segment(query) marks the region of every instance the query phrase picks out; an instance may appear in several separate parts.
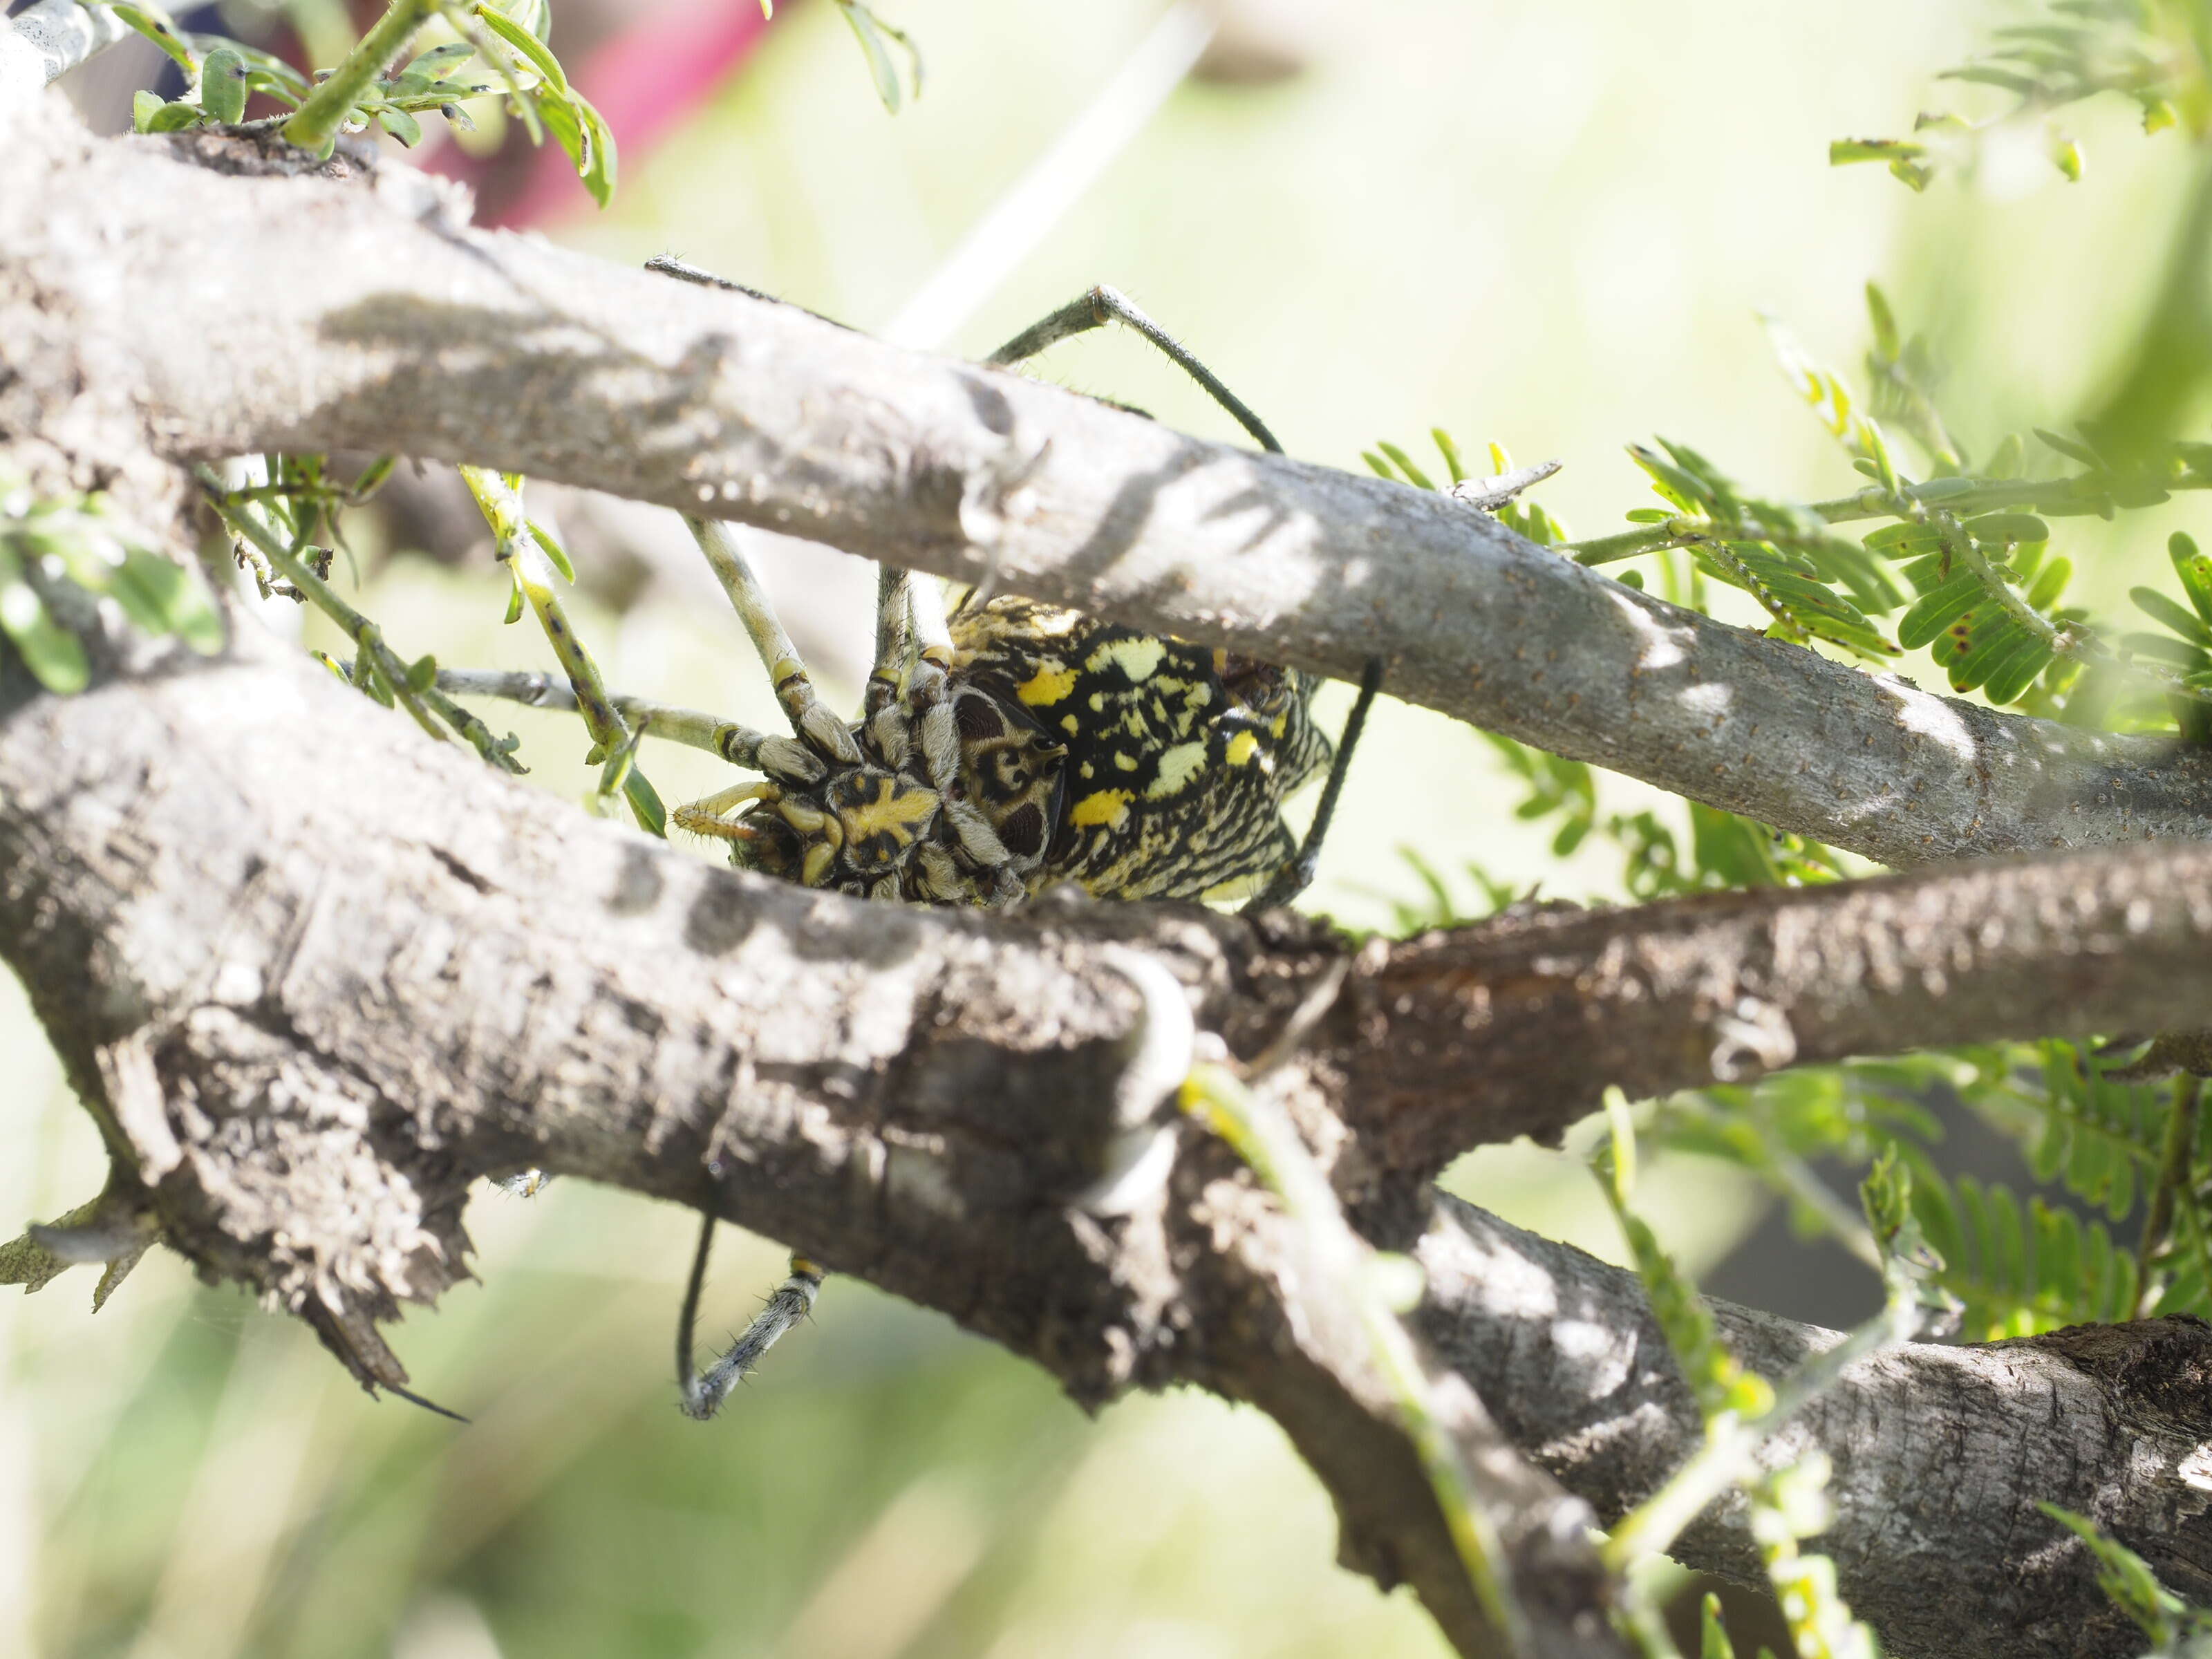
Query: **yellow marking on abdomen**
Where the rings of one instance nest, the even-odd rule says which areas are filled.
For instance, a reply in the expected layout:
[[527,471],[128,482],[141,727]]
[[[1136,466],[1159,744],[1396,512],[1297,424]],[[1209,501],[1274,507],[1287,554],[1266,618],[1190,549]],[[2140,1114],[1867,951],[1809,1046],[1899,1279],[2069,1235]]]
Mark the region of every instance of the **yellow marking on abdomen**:
[[1128,791],[1110,789],[1095,792],[1075,805],[1071,812],[1071,822],[1080,827],[1117,826],[1126,816],[1132,794]]
[[1157,761],[1157,776],[1146,791],[1147,799],[1159,799],[1179,793],[1200,772],[1206,762],[1206,746],[1201,740],[1173,745],[1162,752]]
[[1073,688],[1079,677],[1075,670],[1041,668],[1033,676],[1016,688],[1017,696],[1023,703],[1032,707],[1049,706],[1065,698]]
[[1234,736],[1226,746],[1225,759],[1231,766],[1241,766],[1248,763],[1259,748],[1257,737],[1249,731],[1242,731]]
[[1089,659],[1088,666],[1096,672],[1110,665],[1120,666],[1133,683],[1142,683],[1156,671],[1166,651],[1165,643],[1158,638],[1139,635],[1109,641],[1098,647]]

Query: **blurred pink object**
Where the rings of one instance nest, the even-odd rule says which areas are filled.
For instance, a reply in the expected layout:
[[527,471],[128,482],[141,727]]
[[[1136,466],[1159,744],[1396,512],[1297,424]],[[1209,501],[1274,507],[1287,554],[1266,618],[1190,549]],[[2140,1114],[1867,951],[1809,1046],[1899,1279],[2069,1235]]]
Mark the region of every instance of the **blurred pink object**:
[[[670,0],[649,8],[614,8],[615,14],[635,19],[586,47],[579,61],[570,64],[571,80],[608,121],[623,171],[640,162],[666,134],[696,112],[752,52],[769,27],[757,0]],[[557,143],[532,147],[518,122],[500,151],[489,157],[471,157],[450,143],[422,160],[426,168],[465,181],[477,191],[479,224],[511,228],[544,224],[591,205],[591,200]],[[556,24],[554,45],[557,52],[575,52],[566,38],[574,33]],[[557,13],[564,23],[585,9]]]

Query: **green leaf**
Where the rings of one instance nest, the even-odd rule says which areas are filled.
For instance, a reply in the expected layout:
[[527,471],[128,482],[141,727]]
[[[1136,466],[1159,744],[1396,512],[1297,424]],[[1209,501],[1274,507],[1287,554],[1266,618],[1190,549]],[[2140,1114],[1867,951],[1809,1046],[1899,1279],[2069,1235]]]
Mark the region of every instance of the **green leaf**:
[[2130,596],[2136,606],[2184,639],[2201,646],[2212,645],[2212,627],[2193,611],[2186,609],[2160,592],[2139,585],[2130,589]]
[[1869,550],[1893,557],[1907,556],[1940,546],[1942,532],[1933,526],[1907,521],[1884,526],[1866,535],[1862,544]]
[[0,632],[12,641],[32,673],[48,691],[68,696],[82,690],[88,682],[88,664],[80,641],[54,620],[40,595],[28,581],[19,554],[12,542],[0,538]]
[[2023,631],[2021,636],[2027,643],[1991,670],[1981,686],[1984,695],[1991,703],[2001,706],[2013,702],[2030,686],[2053,659],[2055,653],[2049,644]]
[[623,791],[641,828],[658,838],[666,839],[666,810],[656,791],[641,771],[632,768],[624,781]]
[[1387,441],[1381,441],[1377,446],[1413,485],[1424,489],[1433,490],[1436,487],[1427,476],[1416,465],[1401,448]]
[[174,635],[199,654],[213,654],[222,648],[227,639],[222,618],[203,582],[180,563],[149,549],[131,547],[111,577],[107,589],[136,624],[154,636]]
[[2199,617],[2212,625],[2212,560],[2201,553],[2192,538],[2178,532],[2169,538],[2168,553],[2186,595]]
[[514,49],[537,71],[546,89],[565,95],[570,88],[564,72],[550,51],[535,33],[482,1],[472,8],[474,15],[506,44]]
[[1897,629],[1897,641],[1907,650],[1917,649],[1936,641],[1953,622],[1970,610],[1984,594],[1980,582],[1971,570],[1960,570],[1946,581],[1921,598],[1899,621]]
[[1873,161],[1895,161],[1918,158],[1925,154],[1924,146],[1907,141],[1858,139],[1841,139],[1832,142],[1829,149],[1830,166],[1839,166]]
[[2086,466],[2101,470],[2103,464],[2094,453],[2083,445],[2041,428],[2033,428],[2035,438],[2057,453]]
[[1948,670],[1953,690],[1964,692],[1983,686],[1991,675],[2011,665],[2017,655],[2039,647],[2040,641],[2005,612],[1993,609],[1985,617],[1978,617],[1969,636],[1966,649],[1954,656]]
[[1996,513],[1981,516],[1968,521],[1964,527],[1978,540],[1984,542],[2035,543],[2046,541],[2050,535],[2048,526],[2039,518],[2023,513]]
[[1894,361],[1899,356],[1901,349],[1900,337],[1893,311],[1879,285],[1871,280],[1865,285],[1865,296],[1875,340],[1875,350],[1883,360]]
[[536,538],[550,561],[567,581],[573,585],[576,580],[573,563],[558,542],[540,523],[532,520],[528,526],[529,531]]
[[196,62],[180,32],[161,7],[118,3],[109,8],[118,19],[153,42],[191,76],[196,70]]
[[198,106],[183,100],[173,100],[164,105],[152,115],[145,130],[155,134],[187,130],[200,125],[204,113]]
[[878,97],[887,112],[896,114],[900,107],[902,93],[896,64],[890,55],[890,43],[895,40],[907,52],[912,63],[915,95],[919,98],[921,83],[921,58],[905,34],[877,17],[861,0],[838,0],[840,9],[857,39],[867,61]]
[[1449,477],[1454,483],[1463,482],[1470,476],[1464,466],[1454,440],[1443,428],[1431,428],[1431,436],[1445,462]]
[[422,140],[422,130],[412,115],[395,106],[387,106],[377,110],[378,122],[404,147],[410,149]]
[[158,94],[149,89],[141,88],[134,93],[132,100],[133,130],[141,134],[149,131],[152,118],[163,107],[164,102]]
[[267,91],[296,106],[313,90],[313,82],[293,65],[270,53],[238,40],[226,41],[226,47],[238,54],[249,68],[251,85],[256,89]]
[[417,56],[407,66],[407,72],[422,74],[427,82],[443,79],[450,70],[470,60],[477,54],[473,45],[465,41],[456,41],[436,46]]
[[248,70],[239,52],[225,46],[209,52],[201,66],[199,102],[209,121],[222,125],[234,125],[243,118],[248,88]]
[[1720,1597],[1709,1591],[1703,1599],[1700,1610],[1700,1659],[1735,1659],[1734,1651],[1722,1620]]
[[2027,592],[2027,603],[2039,612],[2049,612],[2061,598],[2072,573],[2071,562],[2062,556],[2052,558],[2043,566]]

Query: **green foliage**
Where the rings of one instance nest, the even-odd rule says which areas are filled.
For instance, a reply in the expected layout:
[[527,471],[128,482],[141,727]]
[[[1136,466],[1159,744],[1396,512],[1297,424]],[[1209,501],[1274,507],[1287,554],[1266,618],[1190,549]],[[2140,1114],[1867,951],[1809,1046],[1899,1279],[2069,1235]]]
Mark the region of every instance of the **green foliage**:
[[275,56],[236,40],[185,31],[157,4],[114,4],[115,15],[161,47],[185,71],[192,87],[185,98],[166,103],[149,90],[134,94],[134,126],[143,133],[240,122],[250,95],[261,93],[287,109],[308,116],[330,83],[342,88],[344,103],[301,125],[298,115],[285,128],[295,141],[327,149],[328,139],[376,125],[410,148],[422,137],[418,115],[434,111],[464,130],[473,126],[465,102],[501,93],[536,141],[550,132],[600,206],[610,199],[616,180],[616,155],[611,136],[596,109],[574,89],[545,43],[550,27],[550,8],[541,0],[461,4],[421,2],[405,15],[395,5],[378,28],[397,22],[402,40],[433,12],[459,37],[424,51],[392,73],[380,75],[376,59],[392,46],[387,36],[372,32],[338,70],[307,76]]
[[[902,94],[896,62],[891,49],[894,45],[908,57],[913,97],[919,99],[922,86],[922,61],[918,49],[905,32],[884,21],[862,0],[837,0],[840,11],[853,32],[866,61],[874,87],[887,112],[896,114],[901,106]],[[763,17],[774,17],[774,0],[760,0]]]
[[[1617,1217],[1656,1319],[1705,1423],[1705,1444],[1616,1527],[1603,1554],[1616,1571],[1646,1551],[1663,1550],[1711,1498],[1729,1484],[1741,1485],[1747,1498],[1750,1528],[1798,1654],[1836,1659],[1875,1659],[1880,1650],[1871,1631],[1856,1620],[1838,1589],[1832,1561],[1801,1550],[1800,1540],[1826,1530],[1832,1518],[1825,1493],[1831,1473],[1826,1455],[1815,1451],[1778,1470],[1756,1474],[1755,1455],[1765,1434],[1832,1382],[1855,1357],[1902,1338],[1911,1327],[1902,1316],[1925,1283],[1926,1265],[1917,1260],[1885,1273],[1888,1291],[1883,1313],[1824,1355],[1816,1356],[1778,1387],[1742,1368],[1718,1330],[1711,1310],[1628,1206],[1635,1167],[1634,1130],[1626,1103],[1614,1091],[1607,1102],[1612,1134],[1597,1158],[1601,1186]],[[1894,1237],[1911,1185],[1892,1161],[1883,1166],[1887,1182],[1870,1182],[1869,1212]],[[1650,1652],[1652,1619],[1631,1589],[1622,1617]],[[1702,1623],[1705,1653],[1728,1651],[1715,1609],[1708,1606]]]
[[155,550],[112,510],[100,494],[40,499],[21,481],[0,477],[0,652],[10,648],[46,690],[65,695],[82,690],[88,682],[90,665],[78,633],[94,599],[111,599],[136,627],[154,637],[176,636],[195,651],[211,654],[223,645],[224,629],[204,585],[193,574]]
[[[1924,649],[1954,692],[1979,691],[1990,703],[2079,723],[2130,729],[2169,729],[2201,740],[2212,728],[2212,571],[2185,538],[2173,549],[2177,582],[2190,605],[2138,588],[2136,605],[2166,631],[2105,638],[2081,610],[2063,603],[2074,565],[2051,549],[2051,520],[2145,508],[2212,485],[2212,444],[2167,442],[2148,459],[2121,459],[2091,437],[2036,430],[2034,451],[2017,434],[1999,442],[1981,468],[1972,468],[1936,407],[1929,356],[1922,342],[1903,335],[1881,289],[1869,284],[1871,405],[1863,406],[1842,376],[1815,363],[1773,324],[1769,331],[1784,373],[1870,483],[1853,494],[1805,506],[1750,496],[1697,450],[1674,442],[1630,450],[1667,506],[1629,512],[1637,530],[1570,546],[1577,560],[1594,566],[1681,547],[1691,550],[1698,571],[1751,595],[1771,617],[1770,635],[1805,643],[1820,639],[1869,659]],[[1905,474],[1871,408],[1886,412],[1926,455],[1930,476],[1916,482]],[[1886,520],[1853,539],[1837,526]],[[1875,620],[1894,617],[1894,644]]]
[[1997,125],[2041,119],[2045,149],[2055,169],[2070,183],[2080,180],[2085,166],[2081,149],[2056,122],[2059,111],[2108,93],[2136,103],[2146,135],[2182,124],[2200,138],[2207,129],[2206,33],[2201,8],[2191,0],[2049,0],[2033,9],[2033,20],[1994,28],[1989,50],[1968,64],[1942,72],[1943,81],[1994,88],[2008,95],[2001,109],[1978,122],[1952,113],[1921,114],[1911,139],[1843,139],[1830,145],[1832,166],[1879,161],[1917,191],[1941,173],[1971,161],[1979,136]]
[[2090,1551],[2096,1563],[2098,1583],[2107,1596],[2143,1631],[2152,1642],[2151,1656],[2202,1655],[2212,1638],[2212,1610],[2191,1605],[2160,1583],[2149,1563],[2109,1535],[2091,1519],[2047,1502],[2039,1502],[2037,1506],[2044,1514],[2075,1534]]
[[922,61],[917,48],[905,33],[884,21],[860,0],[838,0],[841,12],[852,30],[866,58],[877,93],[888,112],[896,113],[901,106],[902,90],[897,65],[891,49],[894,44],[906,54],[912,83],[912,97],[920,98],[922,87]]
[[1832,1471],[1826,1454],[1816,1451],[1753,1484],[1748,1490],[1750,1529],[1800,1659],[1876,1659],[1881,1650],[1871,1629],[1855,1619],[1838,1588],[1833,1561],[1826,1556],[1801,1550],[1801,1540],[1826,1531],[1832,1515],[1826,1490]]

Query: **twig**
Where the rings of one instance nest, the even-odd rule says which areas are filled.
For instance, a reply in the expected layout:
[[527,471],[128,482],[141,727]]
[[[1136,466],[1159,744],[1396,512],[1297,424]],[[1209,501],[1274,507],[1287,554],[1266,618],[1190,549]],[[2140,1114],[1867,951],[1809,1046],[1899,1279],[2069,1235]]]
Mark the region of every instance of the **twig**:
[[398,56],[435,7],[434,0],[392,0],[386,12],[284,124],[282,131],[288,141],[312,151],[326,152],[336,139],[345,118],[370,86]]

